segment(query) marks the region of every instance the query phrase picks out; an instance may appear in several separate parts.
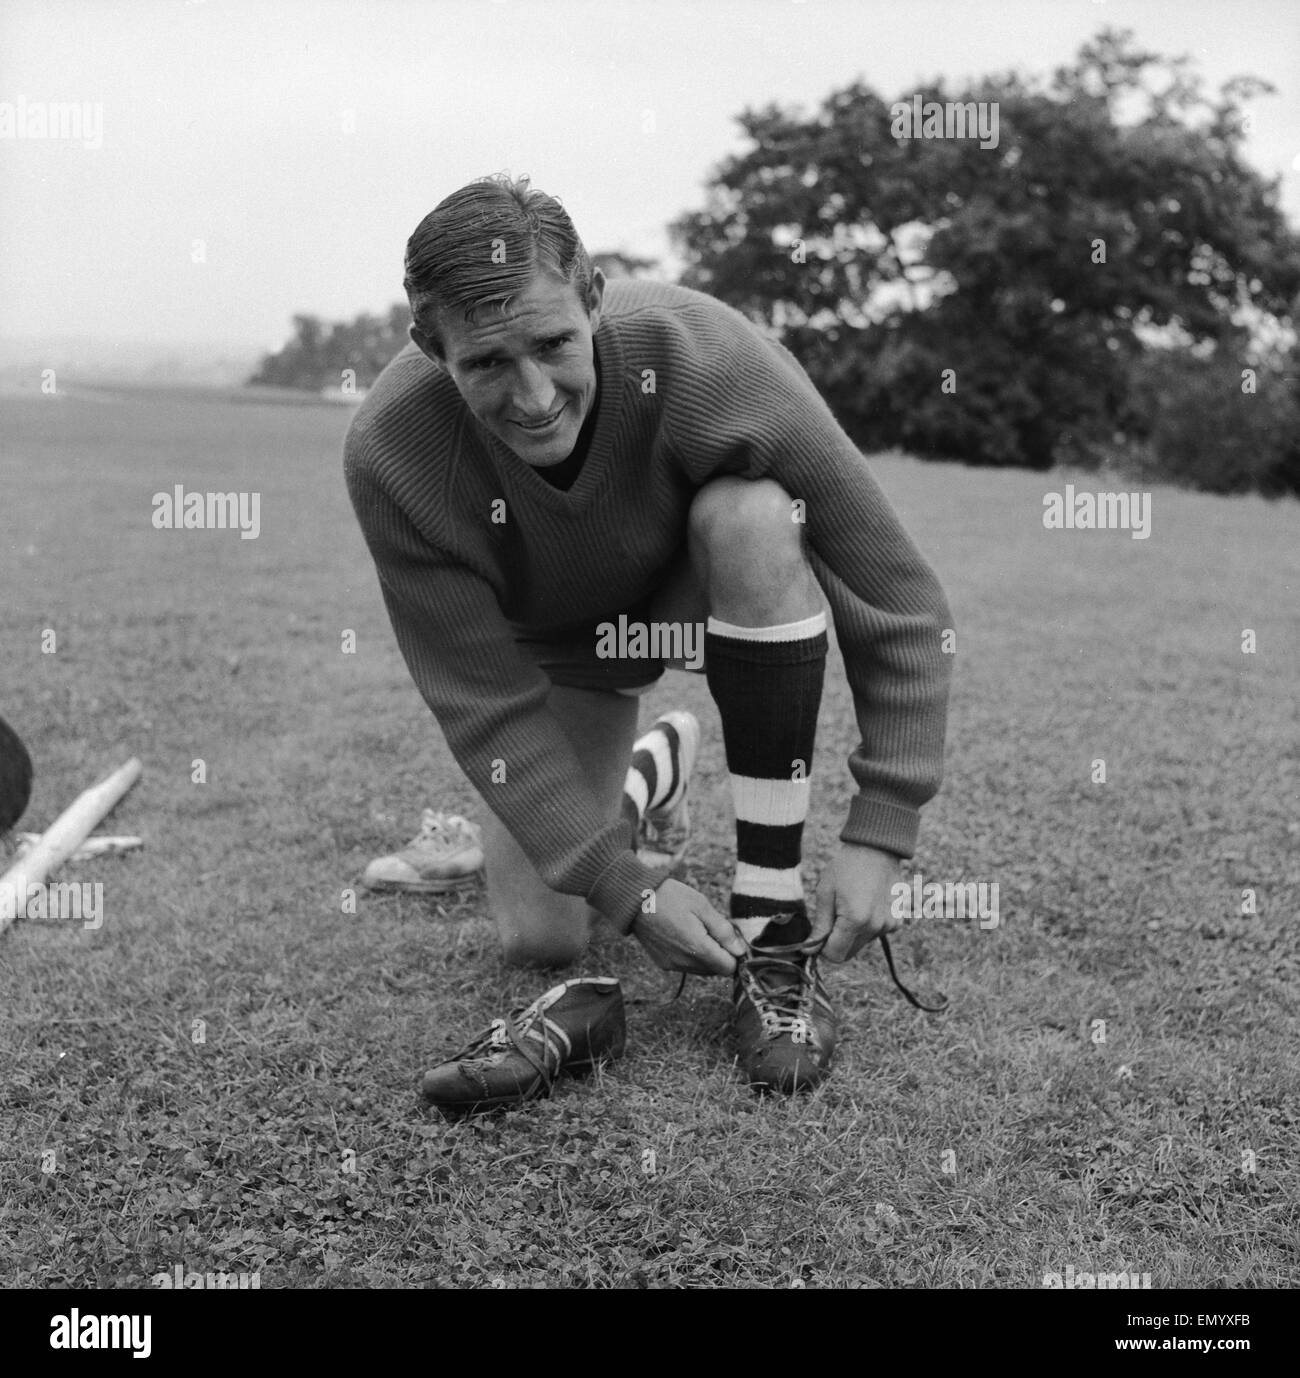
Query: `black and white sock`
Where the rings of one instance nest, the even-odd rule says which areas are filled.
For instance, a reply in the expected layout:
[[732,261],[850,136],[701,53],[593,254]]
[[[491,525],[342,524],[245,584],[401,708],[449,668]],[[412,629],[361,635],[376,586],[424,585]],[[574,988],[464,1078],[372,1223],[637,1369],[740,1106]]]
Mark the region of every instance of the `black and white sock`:
[[665,811],[675,806],[684,795],[688,782],[684,768],[682,744],[678,731],[671,720],[672,715],[667,715],[655,723],[651,729],[636,741],[623,789],[622,812],[635,831],[645,813]]
[[[797,622],[767,627],[741,627],[709,617],[705,641],[705,675],[721,717],[727,764],[731,777],[737,824],[737,864],[730,904],[732,921],[747,941],[798,942],[809,933],[801,870],[802,833],[809,806],[811,768],[828,646],[824,611]],[[788,922],[768,925],[772,915],[789,916]]]

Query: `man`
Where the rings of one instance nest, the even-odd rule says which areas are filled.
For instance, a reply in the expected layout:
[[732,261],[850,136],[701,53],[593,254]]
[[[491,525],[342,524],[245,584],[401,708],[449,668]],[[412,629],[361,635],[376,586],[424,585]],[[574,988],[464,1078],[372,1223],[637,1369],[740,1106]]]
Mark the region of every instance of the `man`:
[[[412,342],[385,370],[356,414],[346,442],[346,478],[400,648],[456,759],[490,808],[484,841],[490,902],[509,963],[568,964],[583,954],[596,915],[639,942],[662,969],[733,976],[737,1051],[753,1085],[793,1092],[818,1083],[831,1063],[836,1028],[817,970],[817,954],[841,963],[896,926],[889,894],[941,775],[949,664],[940,642],[951,621],[938,581],[903,531],[863,460],[792,355],[727,306],[702,294],[658,283],[603,280],[558,201],[520,181],[490,177],[455,191],[418,225],[405,254]],[[671,715],[635,745],[638,693],[660,676],[665,659],[618,655],[610,627],[700,627],[705,675],[719,711],[737,815],[737,866],[728,915],[636,854],[638,825],[679,811],[694,747],[690,715]],[[559,985],[425,1078],[425,1094],[445,1109],[509,1103],[548,1090],[554,1076],[621,1048],[621,1006],[607,981]],[[822,881],[816,933],[806,912],[799,857],[828,642],[823,595],[831,608],[863,739],[848,761],[857,786],[832,872]]]

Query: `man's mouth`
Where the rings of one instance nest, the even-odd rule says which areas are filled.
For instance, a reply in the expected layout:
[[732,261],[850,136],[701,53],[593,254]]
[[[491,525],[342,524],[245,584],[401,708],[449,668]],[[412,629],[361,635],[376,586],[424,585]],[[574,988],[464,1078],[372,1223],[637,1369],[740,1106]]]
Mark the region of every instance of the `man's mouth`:
[[550,416],[537,423],[514,422],[516,426],[527,434],[534,435],[541,435],[550,432],[557,424],[567,406],[567,403]]

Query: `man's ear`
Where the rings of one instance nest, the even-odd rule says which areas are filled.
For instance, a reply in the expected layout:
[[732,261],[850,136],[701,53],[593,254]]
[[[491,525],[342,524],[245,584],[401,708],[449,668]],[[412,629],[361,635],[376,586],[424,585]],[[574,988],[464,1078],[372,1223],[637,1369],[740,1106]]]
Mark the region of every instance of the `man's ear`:
[[409,328],[410,338],[427,358],[438,368],[443,372],[447,371],[446,362],[434,340],[413,323]]
[[605,274],[598,268],[593,268],[592,280],[586,303],[593,335],[598,328],[603,308],[603,299],[606,282]]

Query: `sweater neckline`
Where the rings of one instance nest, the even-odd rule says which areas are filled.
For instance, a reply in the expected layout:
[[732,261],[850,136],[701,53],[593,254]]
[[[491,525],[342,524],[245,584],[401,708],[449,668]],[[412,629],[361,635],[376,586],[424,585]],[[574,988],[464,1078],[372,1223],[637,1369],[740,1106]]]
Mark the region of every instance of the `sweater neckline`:
[[622,351],[615,330],[607,317],[593,337],[593,347],[599,357],[600,382],[594,404],[596,417],[587,456],[573,484],[567,489],[560,489],[551,484],[496,437],[480,428],[499,475],[530,501],[548,504],[557,509],[571,511],[586,504],[602,485],[613,453],[623,369]]

